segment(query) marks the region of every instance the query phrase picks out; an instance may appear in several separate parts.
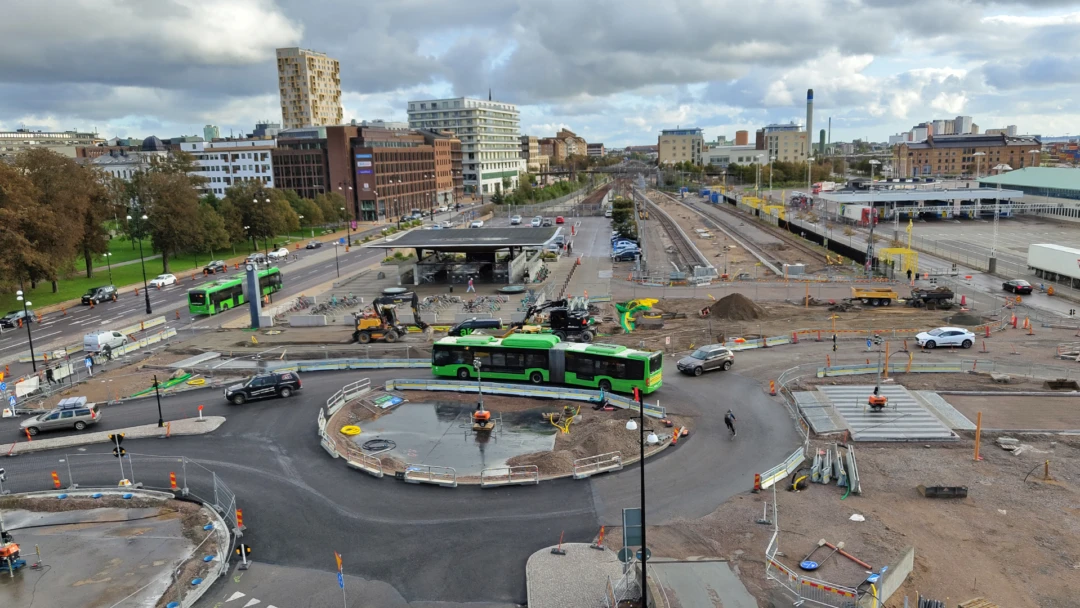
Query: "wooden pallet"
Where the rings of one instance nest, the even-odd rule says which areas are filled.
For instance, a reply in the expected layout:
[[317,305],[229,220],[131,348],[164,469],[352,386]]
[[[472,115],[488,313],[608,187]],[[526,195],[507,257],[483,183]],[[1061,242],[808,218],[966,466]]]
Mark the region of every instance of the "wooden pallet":
[[958,604],[958,608],[1001,608],[998,605],[989,601],[979,597]]

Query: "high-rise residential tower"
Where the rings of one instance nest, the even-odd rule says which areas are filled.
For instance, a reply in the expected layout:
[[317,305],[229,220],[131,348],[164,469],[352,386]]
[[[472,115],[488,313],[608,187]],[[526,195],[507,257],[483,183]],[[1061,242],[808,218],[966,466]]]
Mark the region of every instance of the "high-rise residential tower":
[[294,47],[277,49],[277,61],[280,97],[282,112],[282,125],[286,129],[316,126],[337,125],[343,123],[343,112],[341,102],[340,65],[338,61],[316,51]]

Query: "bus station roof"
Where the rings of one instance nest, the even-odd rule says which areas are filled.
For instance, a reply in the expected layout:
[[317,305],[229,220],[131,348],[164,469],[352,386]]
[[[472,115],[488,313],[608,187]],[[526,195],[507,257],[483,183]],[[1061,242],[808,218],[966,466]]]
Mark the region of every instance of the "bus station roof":
[[531,247],[540,248],[554,237],[560,228],[556,227],[533,228],[529,227],[516,227],[514,228],[462,228],[431,230],[416,229],[399,235],[392,235],[388,238],[367,244],[365,247],[389,249],[396,248],[415,248],[433,250],[457,251],[506,249],[512,247]]
[[831,203],[844,204],[897,203],[947,201],[992,200],[996,199],[1017,200],[1024,198],[1024,194],[1021,190],[984,188],[962,188],[958,189],[880,189],[852,192],[822,192],[814,197]]

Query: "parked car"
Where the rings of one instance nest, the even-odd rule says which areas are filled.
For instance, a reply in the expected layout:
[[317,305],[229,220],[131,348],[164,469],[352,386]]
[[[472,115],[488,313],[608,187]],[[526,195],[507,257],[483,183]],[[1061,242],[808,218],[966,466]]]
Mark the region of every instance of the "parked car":
[[473,220],[470,224],[470,228],[478,228],[483,227],[484,223],[483,220]]
[[543,218],[539,216],[532,218],[531,222],[530,220],[530,225],[533,227],[541,227],[543,223]]
[[32,311],[16,310],[18,311],[12,311],[0,319],[0,327],[7,328],[15,328],[19,326],[19,321],[21,320],[25,323],[33,323],[35,319]]
[[245,264],[253,264],[257,265],[266,264],[267,262],[265,255],[262,253],[251,253],[245,260]]
[[102,330],[88,333],[84,335],[83,346],[83,350],[88,353],[94,353],[108,351],[118,348],[127,344],[129,340],[127,336],[117,331]]
[[555,224],[564,224],[565,220],[563,216],[557,216],[555,219]]
[[446,205],[440,205],[438,208],[438,212],[447,212],[450,208]]
[[85,397],[63,398],[56,407],[43,414],[29,418],[21,423],[21,431],[35,437],[40,431],[72,428],[80,431],[91,425],[100,421],[101,416],[95,403],[87,403]]
[[448,219],[441,222],[441,226],[444,228],[452,228],[454,224],[453,225],[453,221]]
[[609,208],[605,210],[604,215],[605,218],[612,218],[613,212],[614,211],[610,208]]
[[726,371],[732,367],[734,359],[733,352],[721,344],[704,345],[689,355],[681,359],[677,363],[678,370],[683,373],[699,376],[704,372],[719,369]]
[[519,215],[515,215],[510,218],[510,225],[520,225],[522,222],[522,217]]
[[613,260],[621,262],[626,261],[635,261],[641,253],[636,249],[627,249],[613,254]]
[[549,227],[553,226],[553,222],[551,218],[544,218],[543,221],[543,227]]
[[269,258],[271,261],[288,259],[287,258],[290,252],[287,248],[282,247],[274,251],[269,252]]
[[176,276],[172,274],[162,274],[149,281],[149,286],[152,287],[158,288],[176,284],[177,280]]
[[940,346],[959,346],[963,348],[969,348],[973,345],[975,338],[975,334],[965,328],[951,327],[942,327],[917,334],[916,339],[918,346],[933,349]]
[[204,266],[203,273],[206,274],[214,274],[220,272],[226,272],[228,267],[226,263],[222,260],[216,260],[211,262]]
[[283,372],[273,372],[254,376],[241,383],[227,387],[224,392],[225,398],[233,404],[239,405],[249,401],[267,398],[278,397],[286,398],[301,389],[302,384],[297,372],[287,371]]
[[323,247],[321,242],[316,240],[311,241],[306,244],[305,249],[315,249]]
[[1033,287],[1028,281],[1015,279],[1002,283],[1003,290],[1011,292],[1015,294],[1031,294],[1033,291]]
[[106,285],[89,289],[82,297],[82,304],[87,305],[92,303],[97,304],[110,300],[115,300],[117,296],[117,291],[114,285]]

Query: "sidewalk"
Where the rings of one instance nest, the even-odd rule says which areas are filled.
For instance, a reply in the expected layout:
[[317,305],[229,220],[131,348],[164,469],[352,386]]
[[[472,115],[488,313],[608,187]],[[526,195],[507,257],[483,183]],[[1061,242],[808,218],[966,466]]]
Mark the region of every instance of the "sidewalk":
[[526,565],[527,605],[531,608],[596,607],[608,605],[606,598],[607,583],[610,578],[613,585],[623,577],[622,565],[613,551],[592,549],[587,543],[563,543],[562,548],[567,554],[557,555],[551,553],[552,546],[542,549],[531,555]]
[[171,435],[197,435],[213,432],[225,422],[226,418],[219,416],[207,416],[202,419],[192,418],[170,421],[167,428],[158,427],[156,423],[108,431],[92,432],[55,438],[37,439],[30,441],[14,442],[7,453],[15,455],[60,448],[65,448],[105,443],[110,443],[109,434],[124,434],[126,439],[161,437],[167,432]]

